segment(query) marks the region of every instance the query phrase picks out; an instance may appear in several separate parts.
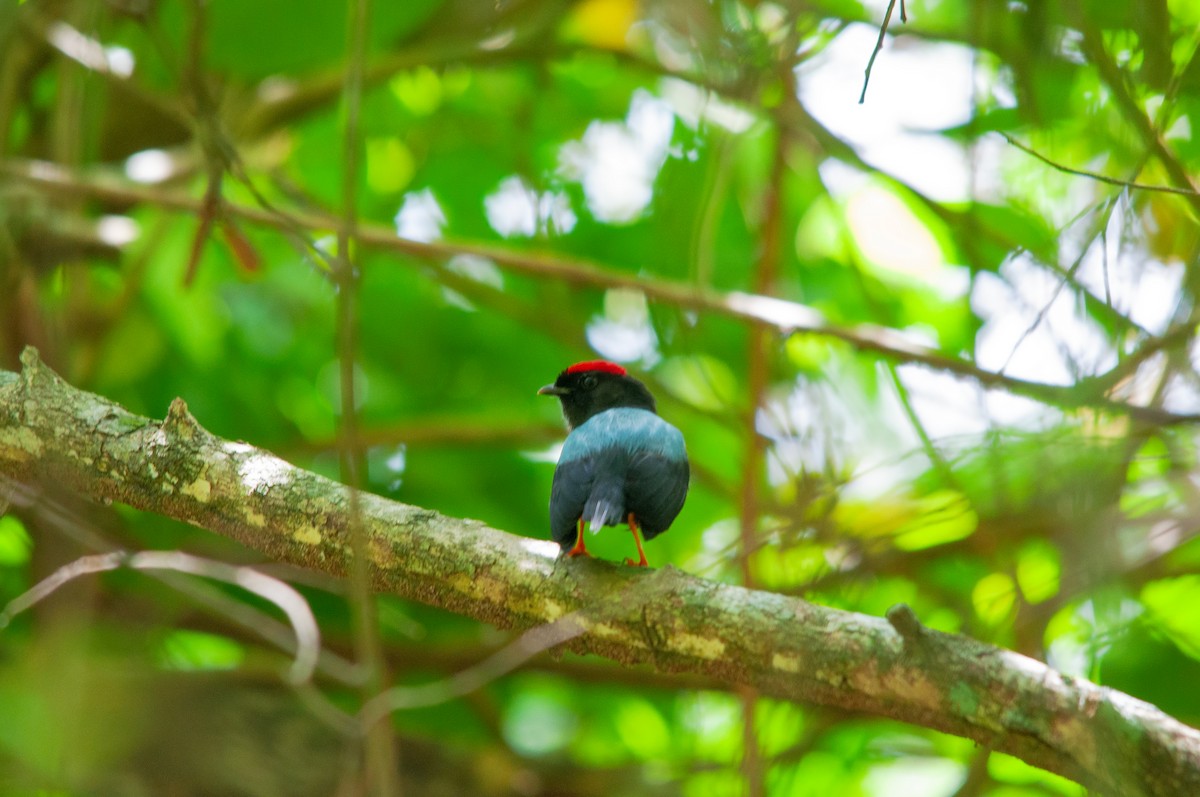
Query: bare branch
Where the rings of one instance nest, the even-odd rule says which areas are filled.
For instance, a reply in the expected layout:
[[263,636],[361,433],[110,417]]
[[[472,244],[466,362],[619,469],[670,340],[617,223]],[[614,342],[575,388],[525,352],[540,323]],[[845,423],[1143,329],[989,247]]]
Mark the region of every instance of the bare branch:
[[[862,105],[865,101],[865,97],[874,63],[878,54],[882,49],[886,33],[896,4],[896,0],[890,0],[886,10],[884,19],[880,27],[878,38],[865,70],[863,88],[858,102]],[[903,23],[908,22],[904,0],[900,0],[900,18]]]
[[66,583],[81,576],[127,567],[138,570],[167,570],[201,576],[236,585],[276,605],[288,618],[295,633],[297,648],[288,678],[294,685],[308,682],[316,666],[320,649],[320,633],[315,619],[304,597],[287,583],[260,573],[249,567],[231,565],[178,551],[144,551],[133,553],[117,551],[108,553],[86,556],[64,565],[25,592],[13,599],[0,614],[0,630],[8,625],[12,618],[49,596]]
[[541,653],[552,649],[584,633],[586,627],[574,616],[568,616],[531,629],[483,661],[439,681],[418,686],[394,687],[367,702],[360,711],[360,721],[363,727],[370,727],[387,717],[392,712],[436,705],[470,693],[514,670]]
[[1070,167],[1052,160],[1046,156],[1030,147],[1016,140],[1007,134],[1000,132],[999,134],[1011,145],[1032,156],[1058,171],[1069,174],[1084,177],[1128,190],[1139,190],[1172,194],[1195,197],[1200,193],[1193,189],[1134,182],[1111,177],[1097,173]]
[[[385,664],[376,619],[375,599],[369,582],[367,534],[363,523],[360,491],[366,472],[366,453],[359,440],[355,366],[359,345],[359,225],[357,192],[362,148],[360,125],[370,7],[368,0],[351,0],[347,30],[348,61],[341,95],[342,139],[341,211],[336,228],[337,242],[334,276],[337,287],[335,314],[335,339],[338,365],[340,409],[338,424],[341,476],[346,483],[345,498],[349,517],[351,610],[356,657],[367,674],[362,687],[363,701],[372,701],[386,686]],[[366,740],[365,751],[367,794],[394,797],[399,794],[395,745],[391,723],[377,723],[364,716],[362,730]]]
[[[699,310],[773,328],[782,334],[810,334],[842,341],[856,350],[902,363],[914,363],[974,380],[985,388],[999,389],[1063,407],[1096,407],[1126,414],[1153,425],[1200,421],[1200,414],[1183,414],[1125,403],[1108,397],[1106,374],[1087,379],[1069,387],[1026,380],[983,369],[973,363],[916,343],[894,330],[868,325],[845,327],[832,324],[816,309],[785,299],[740,292],[725,293],[695,285],[626,272],[613,271],[587,261],[470,242],[418,242],[397,237],[392,229],[378,225],[359,225],[359,244],[427,261],[443,261],[460,254],[478,255],[517,273],[603,288],[633,288],[649,297],[685,309]],[[10,159],[0,162],[0,174],[72,197],[83,195],[125,203],[147,203],[165,209],[195,214],[201,206],[197,199],[179,192],[130,184],[122,180],[83,177],[48,163]],[[229,203],[223,208],[228,214],[294,235],[296,229],[329,230],[338,228],[338,219],[321,214],[287,214]]]

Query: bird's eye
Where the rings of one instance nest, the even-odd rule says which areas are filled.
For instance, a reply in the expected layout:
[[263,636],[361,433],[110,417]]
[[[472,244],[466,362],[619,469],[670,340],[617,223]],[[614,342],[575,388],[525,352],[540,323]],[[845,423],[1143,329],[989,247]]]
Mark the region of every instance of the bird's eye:
[[585,375],[581,381],[582,387],[586,389],[591,389],[595,387],[597,383],[596,377],[592,375]]

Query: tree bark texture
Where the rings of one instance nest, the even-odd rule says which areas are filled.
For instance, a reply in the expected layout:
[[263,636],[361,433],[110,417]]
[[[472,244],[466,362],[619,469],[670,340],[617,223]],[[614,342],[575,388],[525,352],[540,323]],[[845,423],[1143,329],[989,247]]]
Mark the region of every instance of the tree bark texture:
[[[555,545],[363,493],[360,502],[374,588],[507,628],[528,629],[568,618],[581,630],[565,646],[625,663],[646,663],[660,671],[694,673],[731,685],[749,686],[768,697],[827,705],[894,719],[962,736],[1113,796],[1200,794],[1200,732],[1125,694],[1056,672],[1038,661],[973,640],[927,629],[902,605],[881,618],[821,607],[796,598],[704,580],[672,568],[645,570],[601,561],[562,559]],[[351,557],[347,488],[248,444],[218,438],[201,427],[178,398],[159,422],[67,385],[27,348],[20,373],[0,371],[0,476],[32,488],[52,484],[95,500],[120,502],[238,540],[273,559],[344,577]]]

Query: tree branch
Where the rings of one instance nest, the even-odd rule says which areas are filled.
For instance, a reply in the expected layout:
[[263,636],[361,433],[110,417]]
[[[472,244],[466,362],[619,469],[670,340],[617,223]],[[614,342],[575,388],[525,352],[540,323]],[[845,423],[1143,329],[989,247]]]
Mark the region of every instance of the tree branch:
[[[506,628],[534,628],[572,615],[584,630],[564,647],[628,663],[646,662],[661,671],[695,673],[726,684],[750,686],[769,697],[828,705],[887,717],[963,736],[1106,793],[1144,797],[1200,793],[1200,732],[1127,695],[1059,674],[1037,661],[963,637],[947,635],[908,622],[903,635],[884,619],[820,607],[795,598],[706,581],[667,567],[653,572],[594,560],[563,560],[554,543],[511,535],[482,525],[363,493],[361,507],[373,587]],[[162,423],[130,413],[112,402],[69,386],[26,348],[20,374],[0,370],[0,475],[34,486],[52,484],[98,500],[115,500],[235,539],[271,558],[344,577],[350,565],[349,521],[344,487],[245,443],[219,439],[202,428],[177,398]]]
[[[535,252],[523,252],[491,244],[459,241],[419,242],[398,237],[390,227],[364,223],[358,228],[360,246],[394,252],[424,261],[441,262],[457,255],[469,254],[485,258],[513,272],[599,288],[629,288],[676,307],[702,311],[772,328],[785,335],[810,334],[842,341],[858,351],[901,363],[914,363],[976,381],[982,387],[1002,390],[1065,408],[1094,407],[1126,414],[1142,422],[1157,425],[1197,422],[1200,414],[1186,414],[1130,404],[1107,396],[1108,374],[1085,378],[1073,385],[1057,385],[1027,380],[984,369],[969,361],[917,343],[894,330],[866,324],[850,327],[830,323],[819,311],[794,301],[744,292],[721,292],[699,286],[630,272],[617,272],[588,261]],[[16,179],[45,191],[71,197],[83,195],[120,204],[149,204],[164,209],[197,214],[201,201],[182,193],[102,177],[84,177],[44,161],[0,160],[0,176]],[[289,213],[228,203],[222,209],[231,216],[292,234],[298,229],[315,231],[337,229],[338,219],[319,213]]]

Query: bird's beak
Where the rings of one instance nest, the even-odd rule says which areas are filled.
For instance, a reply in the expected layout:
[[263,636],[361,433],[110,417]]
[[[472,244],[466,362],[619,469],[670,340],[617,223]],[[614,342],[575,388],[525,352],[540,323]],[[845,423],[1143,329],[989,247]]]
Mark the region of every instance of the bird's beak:
[[537,391],[538,395],[561,396],[566,395],[570,390],[551,384],[542,387]]

